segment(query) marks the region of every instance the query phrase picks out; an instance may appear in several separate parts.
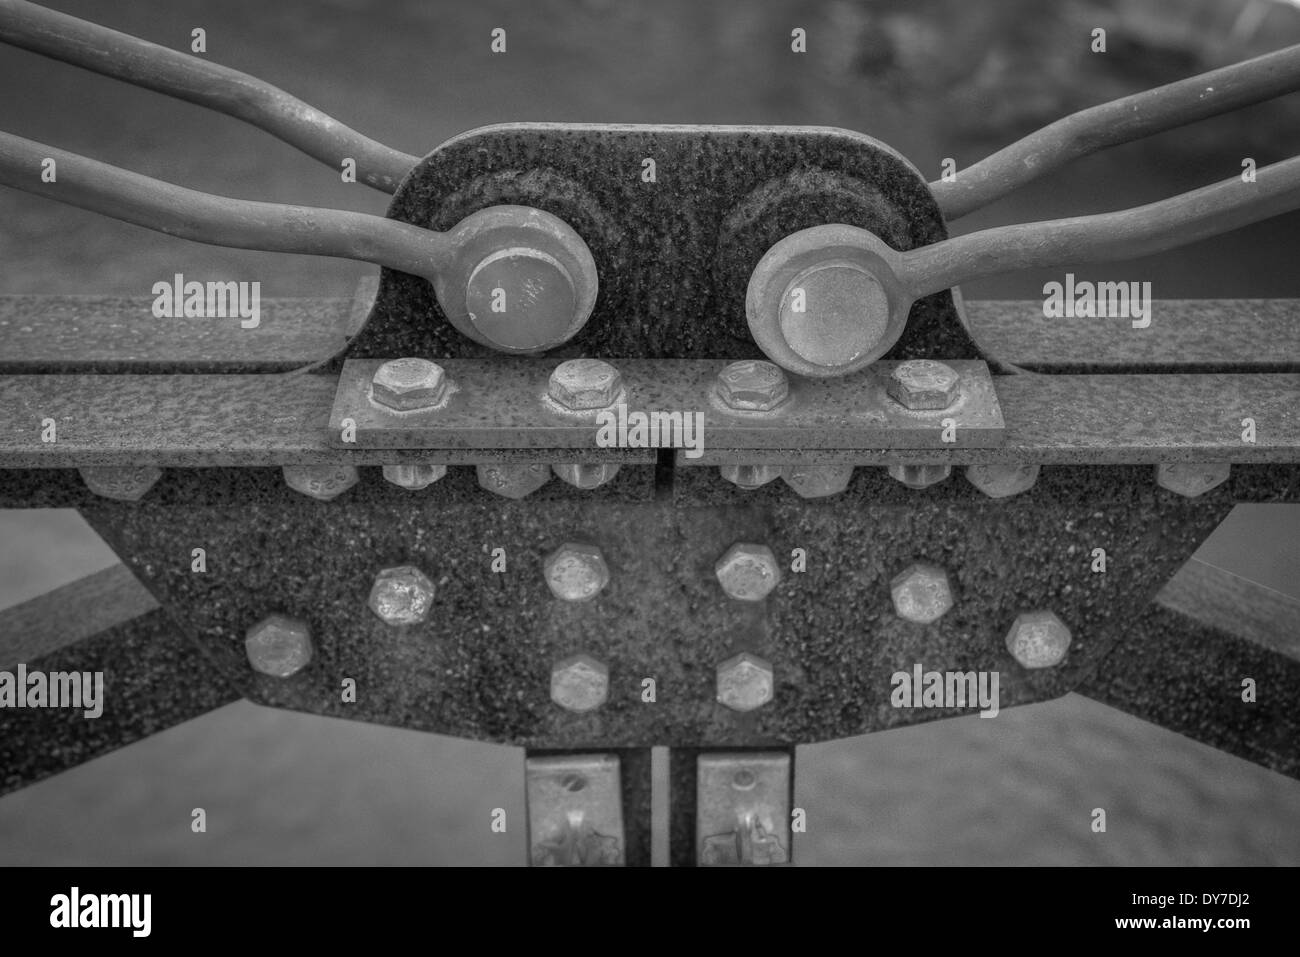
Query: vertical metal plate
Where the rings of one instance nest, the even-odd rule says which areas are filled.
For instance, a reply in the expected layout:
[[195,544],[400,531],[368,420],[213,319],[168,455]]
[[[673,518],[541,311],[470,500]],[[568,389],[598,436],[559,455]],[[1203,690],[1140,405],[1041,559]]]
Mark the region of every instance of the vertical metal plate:
[[778,752],[735,752],[700,755],[698,759],[696,821],[698,863],[702,866],[756,866],[785,864],[791,862],[791,762],[789,754]]
[[620,782],[620,762],[615,754],[529,757],[526,762],[526,786],[530,864],[534,866],[622,866],[625,862],[625,843]]

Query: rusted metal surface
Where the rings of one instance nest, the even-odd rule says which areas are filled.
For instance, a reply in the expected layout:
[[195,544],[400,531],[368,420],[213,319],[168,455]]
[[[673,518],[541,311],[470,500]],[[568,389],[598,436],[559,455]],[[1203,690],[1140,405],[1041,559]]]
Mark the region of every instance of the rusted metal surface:
[[1300,89],[1300,46],[1293,46],[1090,108],[1058,120],[960,172],[951,180],[939,180],[929,184],[947,219],[953,220],[984,206],[1033,180],[1049,174],[1068,162],[1096,151],[1261,102]]
[[[1149,469],[1079,468],[1043,471],[1038,484],[1023,494],[997,502],[954,480],[920,491],[860,471],[843,497],[810,503],[792,494],[744,506],[743,493],[712,475],[711,505],[553,497],[525,503],[466,497],[474,492],[445,479],[418,496],[384,482],[363,482],[350,492],[346,509],[280,489],[221,488],[227,502],[204,505],[160,486],[157,502],[84,505],[85,518],[174,613],[227,680],[253,701],[449,734],[548,748],[678,746],[747,747],[839,737],[953,715],[954,710],[889,708],[891,674],[921,661],[927,669],[1002,672],[1002,707],[1054,697],[1085,682],[1115,643],[1142,640],[1131,622],[1233,504],[1235,488],[1252,478],[1249,468],[1196,500],[1155,487]],[[259,676],[248,667],[246,630],[271,613],[301,618],[311,629],[313,661],[289,679]],[[418,567],[438,588],[426,622],[403,626],[400,641],[367,605],[376,573],[400,563]],[[1050,607],[1073,634],[1068,656],[1056,667],[1024,671],[1006,648],[1005,637],[1018,613]],[[729,599],[715,575],[715,564],[736,541],[762,543],[783,563],[780,581],[761,602]],[[610,578],[588,602],[556,599],[545,577],[545,556],[572,539],[599,546]],[[953,607],[929,625],[903,619],[894,608],[890,582],[916,561],[941,565],[949,575]],[[740,712],[718,700],[718,668],[745,653],[771,668],[771,700]],[[598,661],[608,683],[603,702],[576,712],[553,701],[552,669],[580,655]],[[1296,498],[1293,469],[1266,469],[1255,497]],[[336,693],[341,675],[389,692],[341,704]],[[207,548],[208,574],[195,576],[174,543],[194,541]],[[1098,546],[1111,555],[1112,570],[1096,575],[1089,567]],[[492,571],[493,547],[505,549],[506,571]],[[807,552],[807,571],[789,567],[796,547]],[[647,677],[656,682],[658,704],[642,700]]]
[[[669,126],[520,123],[484,127],[452,138],[424,158],[403,183],[387,213],[395,220],[447,230],[477,211],[503,203],[545,209],[573,227],[592,251],[601,285],[600,296],[586,326],[554,355],[558,358],[678,357],[736,360],[763,356],[750,337],[745,316],[745,291],[757,262],[777,240],[801,229],[833,221],[872,230],[899,249],[910,249],[945,238],[947,229],[924,181],[906,158],[870,137],[842,130],[801,127]],[[448,323],[431,290],[413,277],[385,269],[374,310],[347,352],[346,358],[390,358],[409,354],[433,359],[481,357],[490,353]],[[961,325],[951,294],[944,291],[914,306],[907,328],[886,358],[896,359],[935,355],[956,359],[977,358],[976,348]],[[642,180],[647,158],[655,162],[655,179]]]
[[22,0],[0,0],[0,41],[239,118],[279,138],[337,171],[346,157],[356,160],[358,180],[390,193],[419,160],[366,137],[284,91],[244,73]]

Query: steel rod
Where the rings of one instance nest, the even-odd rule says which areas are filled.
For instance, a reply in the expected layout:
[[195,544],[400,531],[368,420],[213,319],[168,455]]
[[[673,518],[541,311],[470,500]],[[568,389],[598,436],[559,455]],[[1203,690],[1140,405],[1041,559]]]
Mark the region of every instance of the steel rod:
[[0,41],[39,54],[239,118],[263,130],[338,171],[345,157],[355,159],[359,180],[391,194],[419,158],[372,140],[284,91],[250,75],[22,0],[0,0]]
[[1031,268],[1125,260],[1181,247],[1300,207],[1300,156],[1259,169],[1253,182],[1246,182],[1239,176],[1168,199],[1126,210],[1080,217],[991,228],[898,254],[894,271],[914,300],[970,280]]
[[929,184],[946,219],[953,220],[976,210],[1082,156],[1300,90],[1300,44],[1074,113],[1037,131],[956,174],[952,182],[938,181]]
[[[452,255],[452,243],[445,234],[377,216],[355,212],[243,200],[190,190],[0,131],[0,183],[181,238],[211,245],[362,260],[432,280]],[[42,175],[43,160],[55,160],[55,182],[46,182]]]

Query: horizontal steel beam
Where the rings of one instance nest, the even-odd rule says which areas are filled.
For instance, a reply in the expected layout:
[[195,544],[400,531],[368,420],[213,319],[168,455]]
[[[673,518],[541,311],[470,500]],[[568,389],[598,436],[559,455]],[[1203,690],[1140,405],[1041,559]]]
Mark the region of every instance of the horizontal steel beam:
[[1151,325],[1135,329],[1128,318],[1046,318],[1041,301],[966,301],[964,307],[969,325],[981,346],[999,358],[1026,369],[1045,372],[1213,372],[1217,371],[1300,372],[1300,302],[1286,299],[1262,300],[1155,300],[1151,305]]
[[[75,373],[216,372],[226,373],[287,371],[317,363],[340,352],[361,326],[375,298],[377,279],[363,280],[355,298],[262,298],[258,327],[245,330],[238,319],[156,318],[152,312],[152,297],[113,298],[81,296],[0,296],[0,374],[47,372]],[[1155,300],[1150,327],[1134,330],[1125,319],[1096,318],[1046,319],[1039,301],[965,301],[964,307],[970,326],[984,348],[1012,364],[1041,371],[1107,372],[1248,370],[1263,372],[1298,371],[1300,362],[1300,302],[1279,300]]]
[[[328,420],[338,380],[327,375],[85,375],[0,376],[0,468],[44,468],[142,464],[179,467],[335,463],[359,465],[416,461],[471,464],[497,457],[472,449],[409,451],[336,448]],[[1179,461],[1300,462],[1300,374],[1053,376],[1025,374],[994,379],[1007,428],[1001,448],[858,449],[841,459],[859,464],[930,461],[957,464],[1016,461],[1048,463],[1146,463]],[[558,453],[592,461],[653,452],[641,449],[596,449],[593,423],[590,451],[543,449],[530,453],[543,461]],[[706,464],[744,460],[713,444],[711,425],[718,419],[705,411],[704,457],[684,462]],[[803,461],[796,445],[794,454],[765,449],[751,461]],[[57,422],[57,442],[41,441],[44,421]],[[1243,419],[1255,420],[1255,443],[1242,441]],[[835,461],[836,451],[814,453],[814,460]]]

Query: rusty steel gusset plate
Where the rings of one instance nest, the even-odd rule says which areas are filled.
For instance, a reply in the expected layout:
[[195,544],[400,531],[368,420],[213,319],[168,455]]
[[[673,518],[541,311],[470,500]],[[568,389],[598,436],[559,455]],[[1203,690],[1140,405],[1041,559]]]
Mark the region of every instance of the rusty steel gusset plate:
[[[626,466],[615,483],[583,493],[554,482],[520,503],[484,494],[469,469],[451,468],[445,478],[417,494],[381,481],[375,472],[330,503],[287,490],[275,470],[174,470],[140,503],[84,503],[80,511],[205,653],[217,678],[256,702],[333,716],[538,748],[607,750],[665,745],[710,748],[786,746],[853,735],[940,718],[989,712],[994,675],[998,709],[1054,697],[1088,685],[1112,649],[1145,639],[1139,624],[1151,598],[1238,501],[1294,501],[1295,471],[1285,466],[1238,466],[1224,483],[1191,500],[1157,486],[1149,466],[1044,466],[1034,487],[1007,499],[989,499],[959,474],[924,489],[908,488],[878,468],[858,468],[841,496],[805,501],[779,483],[745,493],[705,468],[679,471],[669,496],[648,496],[654,468]],[[311,633],[312,659],[288,678],[254,671],[245,643],[251,627],[272,614],[301,620]],[[433,589],[410,621],[381,618],[373,591],[381,570],[414,565]],[[1266,740],[1269,726],[1294,707],[1296,682],[1283,682],[1254,709],[1221,708],[1226,741]],[[982,683],[965,702],[917,693],[898,698],[899,676],[974,672]],[[1035,628],[1045,612],[1069,629],[1069,642]],[[604,570],[585,581],[572,561],[587,562],[594,549]],[[766,549],[776,569],[769,576],[753,571]],[[191,552],[206,548],[206,572],[192,570]],[[1012,648],[1007,635],[1026,614],[1024,633]],[[1131,675],[1133,683],[1159,682],[1159,675]],[[946,598],[926,583],[945,577]],[[1278,767],[1296,773],[1294,754]]]
[[944,363],[958,375],[952,403],[942,409],[909,410],[888,395],[890,375],[901,362],[880,361],[853,377],[837,379],[791,379],[786,396],[768,412],[740,411],[729,407],[718,394],[718,377],[726,363],[715,360],[619,359],[621,390],[614,404],[574,413],[548,398],[548,379],[556,365],[549,359],[504,359],[443,361],[447,396],[435,409],[399,412],[373,400],[371,382],[382,359],[348,360],[343,367],[329,423],[330,442],[337,448],[376,449],[516,448],[610,450],[637,442],[629,437],[639,425],[649,444],[651,424],[658,439],[642,448],[677,447],[693,459],[708,449],[751,449],[996,448],[1005,442],[1005,424],[987,364],[978,360],[955,360]]
[[[452,138],[429,154],[408,174],[393,198],[388,217],[443,231],[483,208],[506,204],[531,206],[560,217],[580,235],[594,256],[600,288],[587,325],[553,356],[717,358],[762,358],[745,321],[745,295],[750,276],[764,254],[780,239],[804,228],[837,222],[871,230],[898,251],[947,239],[944,219],[923,177],[902,155],[868,136],[832,128],[543,124],[490,125]],[[385,268],[374,305],[365,325],[333,365],[345,358],[480,357],[493,354],[449,325],[427,281]],[[962,323],[951,291],[923,298],[913,307],[907,329],[885,358],[978,358],[980,354]]]

